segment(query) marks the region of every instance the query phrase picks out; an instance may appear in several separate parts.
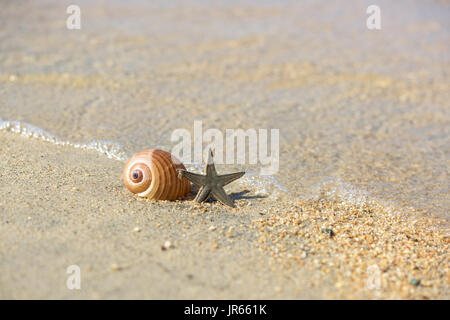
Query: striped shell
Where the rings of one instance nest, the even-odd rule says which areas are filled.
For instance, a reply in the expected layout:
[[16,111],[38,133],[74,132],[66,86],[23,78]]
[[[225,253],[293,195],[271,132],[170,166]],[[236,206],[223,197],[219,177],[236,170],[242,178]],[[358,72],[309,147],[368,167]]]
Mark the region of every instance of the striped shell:
[[145,197],[156,200],[174,200],[184,196],[190,192],[190,183],[185,177],[178,177],[177,169],[185,169],[184,165],[176,158],[168,152],[157,149],[147,149],[139,152],[132,156],[125,166],[123,173],[123,179],[126,186],[131,192],[138,194],[138,196]]

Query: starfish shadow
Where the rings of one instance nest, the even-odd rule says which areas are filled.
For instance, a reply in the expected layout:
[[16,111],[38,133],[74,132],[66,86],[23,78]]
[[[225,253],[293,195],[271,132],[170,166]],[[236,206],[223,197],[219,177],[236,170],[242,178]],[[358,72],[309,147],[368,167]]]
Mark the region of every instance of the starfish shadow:
[[183,198],[186,200],[194,200],[199,190],[199,187],[194,184],[191,184],[191,189],[189,193]]
[[[189,194],[184,197],[185,200],[194,200],[199,191],[199,187],[197,185],[193,184],[191,184],[191,190]],[[217,201],[211,194],[204,202],[207,203],[213,203]]]
[[235,192],[230,194],[229,197],[233,199],[233,200],[250,199],[254,199],[267,198],[267,196],[259,195],[250,196],[252,195],[245,195],[251,191],[247,190],[244,190],[240,192]]
[[[259,195],[250,196],[252,195],[246,195],[251,191],[247,190],[242,190],[244,191],[236,192],[229,194],[229,197],[234,200],[251,199],[256,199],[267,198],[267,196]],[[186,195],[184,199],[187,200],[194,200],[195,197],[199,190],[198,186],[194,185],[196,184],[191,184],[191,192],[187,195]],[[208,199],[203,202],[209,203],[213,203],[217,201],[213,196],[209,196]]]

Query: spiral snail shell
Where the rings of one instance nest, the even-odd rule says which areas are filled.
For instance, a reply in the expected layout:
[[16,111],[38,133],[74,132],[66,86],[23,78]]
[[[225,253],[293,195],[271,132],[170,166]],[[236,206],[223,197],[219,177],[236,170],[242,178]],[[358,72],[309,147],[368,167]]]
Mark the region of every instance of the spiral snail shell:
[[170,153],[159,149],[147,149],[139,152],[132,156],[125,166],[123,172],[123,181],[128,189],[139,196],[157,200],[174,200],[184,196],[190,192],[190,183],[185,177],[178,177],[177,169],[185,169],[184,165]]

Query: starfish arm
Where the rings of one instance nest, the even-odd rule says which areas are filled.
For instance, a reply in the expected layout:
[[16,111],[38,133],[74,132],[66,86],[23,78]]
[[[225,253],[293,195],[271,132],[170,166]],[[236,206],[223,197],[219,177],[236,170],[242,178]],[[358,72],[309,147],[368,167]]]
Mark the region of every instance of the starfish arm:
[[215,187],[211,190],[212,195],[219,201],[226,205],[233,207],[235,207],[234,201],[230,198],[227,195],[225,191],[222,187],[217,187],[219,186]]
[[215,168],[215,164],[213,163],[211,164],[207,164],[205,168],[205,172],[206,176],[211,176],[209,177],[217,176],[217,173]]
[[238,179],[244,175],[246,173],[244,172],[238,172],[234,173],[228,174],[218,176],[218,181],[221,186],[224,186]]
[[205,201],[209,196],[211,192],[211,188],[207,186],[202,186],[198,192],[197,195],[194,200],[199,203]]
[[178,169],[178,173],[180,174],[187,179],[198,186],[202,186],[202,185],[206,184],[206,177],[203,175],[198,174],[190,172],[187,171],[182,169]]
[[206,176],[216,176],[217,174],[213,160],[213,153],[211,149],[210,149],[208,153],[207,163],[206,164],[204,172]]

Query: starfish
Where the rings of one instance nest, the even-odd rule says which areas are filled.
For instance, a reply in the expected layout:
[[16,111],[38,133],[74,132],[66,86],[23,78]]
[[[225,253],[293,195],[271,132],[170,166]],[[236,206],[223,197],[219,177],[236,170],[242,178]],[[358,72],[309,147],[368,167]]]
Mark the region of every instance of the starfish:
[[204,201],[211,195],[223,204],[233,207],[235,207],[234,201],[230,198],[228,196],[222,187],[238,179],[243,176],[246,172],[239,172],[222,175],[217,174],[213,160],[213,154],[211,150],[209,150],[208,158],[203,175],[190,172],[182,169],[178,169],[179,175],[183,176],[190,181],[200,187],[200,188],[194,200],[199,203]]

